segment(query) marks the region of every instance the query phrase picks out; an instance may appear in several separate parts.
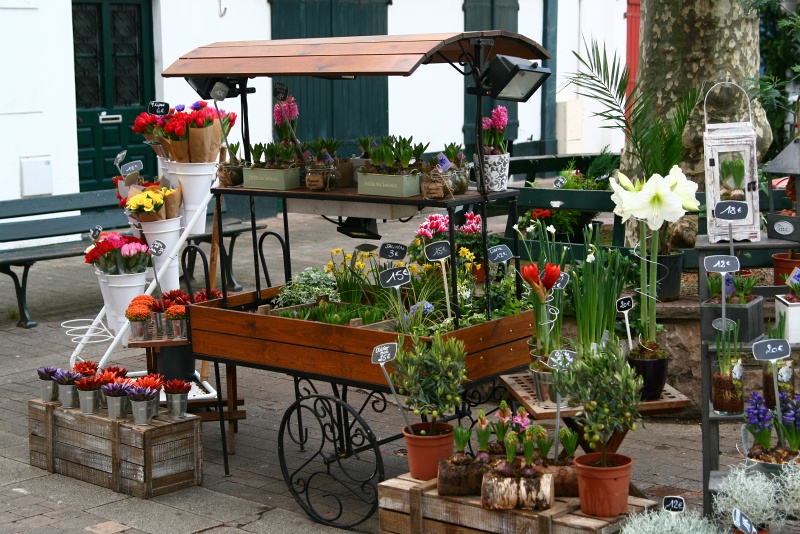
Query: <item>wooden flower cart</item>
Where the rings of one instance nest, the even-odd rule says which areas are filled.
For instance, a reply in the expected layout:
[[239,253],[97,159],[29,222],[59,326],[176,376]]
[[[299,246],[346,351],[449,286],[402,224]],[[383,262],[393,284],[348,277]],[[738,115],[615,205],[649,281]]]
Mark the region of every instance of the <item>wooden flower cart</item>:
[[[266,237],[277,236],[283,252],[285,278],[291,278],[289,212],[296,210],[329,215],[392,219],[416,214],[422,207],[443,208],[450,214],[450,250],[455,250],[453,221],[457,207],[470,205],[479,206],[485,222],[488,204],[507,198],[515,220],[517,190],[488,193],[479,179],[479,188],[447,200],[423,199],[421,195],[403,198],[359,195],[354,187],[325,192],[297,189],[281,191],[230,187],[214,189],[218,209],[223,195],[242,195],[250,198],[256,291],[231,297],[223,286],[223,299],[189,306],[189,344],[198,359],[287,373],[294,378],[296,400],[283,415],[278,436],[279,457],[285,482],[300,506],[316,521],[339,527],[355,526],[378,510],[377,484],[385,477],[379,445],[399,438],[400,434],[378,440],[361,414],[368,409],[379,413],[387,409],[385,394],[389,389],[379,367],[370,363],[373,346],[397,340],[397,333],[308,322],[255,313],[278,289],[261,286],[261,269],[268,278],[263,248]],[[488,61],[500,53],[531,60],[549,58],[548,52],[527,37],[508,32],[493,31],[423,35],[379,36],[217,43],[194,49],[165,70],[164,77],[185,77],[205,98],[216,81],[236,85],[247,126],[247,79],[256,76],[312,76],[340,79],[358,76],[410,75],[423,63],[448,63],[461,73],[479,81]],[[450,334],[466,341],[468,381],[459,416],[468,417],[471,408],[498,394],[498,376],[520,369],[529,363],[528,341],[533,319],[530,312],[458,330]],[[257,236],[254,196],[281,197],[286,214],[282,236],[272,231]],[[348,390],[355,387],[369,391],[360,407],[348,403]],[[453,306],[458,321],[455,262],[451,262]],[[328,383],[332,393],[324,396],[317,389],[319,383]],[[246,127],[243,138],[247,158],[250,139]],[[221,248],[223,278],[227,267],[225,251]],[[496,384],[493,388],[476,389],[483,384]],[[481,113],[479,92],[477,114]]]

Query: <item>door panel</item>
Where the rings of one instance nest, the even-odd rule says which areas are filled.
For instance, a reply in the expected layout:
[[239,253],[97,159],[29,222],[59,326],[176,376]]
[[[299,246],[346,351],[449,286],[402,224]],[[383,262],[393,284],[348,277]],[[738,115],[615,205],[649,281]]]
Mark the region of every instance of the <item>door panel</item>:
[[155,155],[152,149],[142,143],[143,138],[131,130],[135,117],[147,108],[148,102],[154,99],[154,83],[152,41],[152,20],[150,0],[73,1],[72,7],[79,163],[80,191],[113,188],[112,177],[119,173],[113,163],[120,150],[128,150],[126,161],[141,159],[144,163],[144,176],[151,177],[157,172]]

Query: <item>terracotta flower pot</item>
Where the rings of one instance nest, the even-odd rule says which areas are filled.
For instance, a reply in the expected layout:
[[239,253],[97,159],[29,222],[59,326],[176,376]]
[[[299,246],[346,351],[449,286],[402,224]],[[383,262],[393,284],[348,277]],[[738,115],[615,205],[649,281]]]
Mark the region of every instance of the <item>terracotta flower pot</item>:
[[784,283],[781,276],[782,274],[789,275],[795,267],[800,267],[800,258],[795,257],[791,259],[788,257],[788,253],[778,253],[772,255],[774,277],[773,281],[774,285],[783,285]]
[[453,426],[446,423],[436,422],[435,429],[444,433],[436,435],[418,435],[421,430],[430,431],[430,423],[419,423],[411,425],[414,435],[409,434],[406,428],[402,428],[407,450],[410,473],[412,477],[421,480],[430,480],[437,477],[439,461],[450,457],[453,453],[454,441]]
[[580,498],[581,511],[588,515],[607,517],[615,517],[627,512],[629,482],[633,459],[623,455],[611,453],[607,454],[608,461],[619,465],[611,467],[597,467],[591,464],[600,461],[601,453],[590,453],[575,458],[575,464],[578,476],[578,487]]

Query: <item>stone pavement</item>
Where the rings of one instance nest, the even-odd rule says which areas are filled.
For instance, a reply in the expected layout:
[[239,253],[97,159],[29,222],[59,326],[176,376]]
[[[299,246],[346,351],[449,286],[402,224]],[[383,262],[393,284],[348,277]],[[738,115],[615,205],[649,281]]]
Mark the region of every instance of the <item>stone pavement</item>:
[[[245,398],[246,420],[240,422],[236,440],[236,454],[230,457],[232,476],[224,477],[218,424],[204,423],[203,442],[204,484],[144,501],[32,467],[28,463],[27,399],[39,396],[35,369],[46,365],[67,366],[74,347],[61,325],[65,320],[93,318],[103,305],[92,269],[78,257],[35,264],[29,276],[29,310],[39,325],[30,331],[16,327],[16,303],[10,278],[0,277],[0,476],[0,534],[15,532],[175,533],[206,532],[221,534],[240,532],[260,533],[333,532],[330,528],[311,522],[286,489],[278,459],[278,429],[284,412],[294,400],[293,379],[283,374],[239,368],[239,393]],[[701,425],[667,418],[650,418],[641,429],[628,435],[621,451],[634,457],[633,483],[654,499],[664,495],[684,495],[692,507],[700,508],[702,500]],[[346,250],[357,243],[336,232],[334,225],[314,216],[291,215],[293,272],[308,266],[323,266],[327,261],[329,248],[342,247]],[[246,290],[254,288],[251,239],[242,235],[236,248],[234,273]],[[403,424],[397,409],[392,405],[382,414],[365,411],[364,417],[379,439],[396,434]],[[408,471],[399,440],[380,446],[387,479]],[[409,243],[419,221],[404,224],[395,222],[378,225],[385,240]],[[119,349],[110,360],[131,370],[144,370],[145,361],[142,349]],[[735,445],[739,425],[727,425],[721,432],[722,464],[738,461]],[[281,258],[268,251],[273,284],[282,282]],[[88,345],[81,357],[98,361],[109,343]],[[378,532],[377,513],[355,530]],[[359,405],[367,398],[364,392],[350,391],[350,405]],[[282,231],[280,216],[266,221],[273,230]],[[491,228],[502,229],[503,220],[491,220]]]

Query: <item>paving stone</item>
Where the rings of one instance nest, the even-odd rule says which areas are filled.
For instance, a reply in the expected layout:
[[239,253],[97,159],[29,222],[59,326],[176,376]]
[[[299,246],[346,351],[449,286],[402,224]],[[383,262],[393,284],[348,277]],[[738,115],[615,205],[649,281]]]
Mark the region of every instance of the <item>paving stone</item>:
[[155,534],[167,532],[171,534],[189,534],[215,526],[220,525],[221,521],[189,513],[182,510],[151,501],[132,498],[99,506],[87,509],[93,514]]
[[115,534],[121,532],[130,530],[129,526],[112,521],[107,521],[105,522],[90,526],[85,528],[86,531],[92,532],[96,534]]

